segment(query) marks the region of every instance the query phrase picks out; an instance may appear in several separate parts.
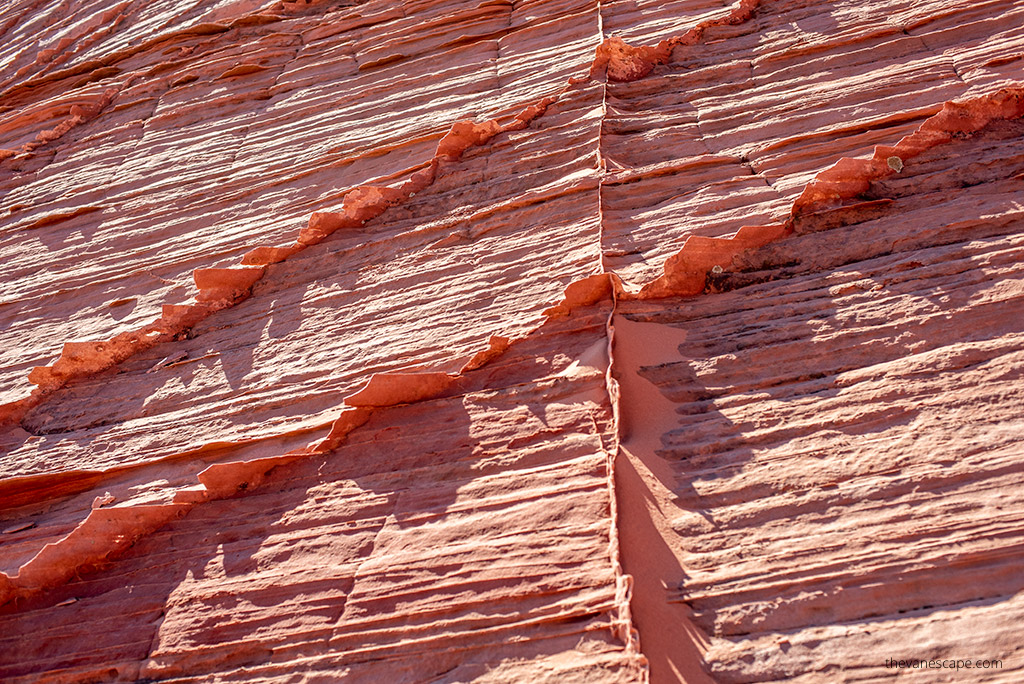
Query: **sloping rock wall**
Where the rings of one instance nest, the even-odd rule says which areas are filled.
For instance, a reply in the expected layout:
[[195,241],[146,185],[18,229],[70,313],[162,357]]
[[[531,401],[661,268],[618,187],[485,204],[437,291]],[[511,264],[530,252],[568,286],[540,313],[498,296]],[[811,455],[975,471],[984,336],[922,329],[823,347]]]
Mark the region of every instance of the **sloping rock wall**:
[[[0,529],[0,679],[7,681],[560,681],[817,682],[890,680],[886,659],[999,659],[999,668],[955,671],[956,681],[1015,681],[1020,675],[1024,442],[1024,280],[1021,276],[1024,172],[1024,8],[1013,2],[625,2],[52,2],[23,1],[0,9]],[[908,669],[899,674],[933,682],[950,670]]]

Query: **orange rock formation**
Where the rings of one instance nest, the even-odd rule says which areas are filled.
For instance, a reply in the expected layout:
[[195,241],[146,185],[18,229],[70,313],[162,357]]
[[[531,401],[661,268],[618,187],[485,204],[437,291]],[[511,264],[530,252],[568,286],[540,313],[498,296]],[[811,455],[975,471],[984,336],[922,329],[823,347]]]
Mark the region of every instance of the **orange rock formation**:
[[[19,0],[0,7],[0,335],[0,681],[733,682],[878,681],[908,675],[930,681],[1015,681],[1022,676],[1024,405],[1024,7],[1010,0],[933,2],[702,1],[264,2],[260,0],[52,3]],[[900,669],[891,659],[940,663]]]

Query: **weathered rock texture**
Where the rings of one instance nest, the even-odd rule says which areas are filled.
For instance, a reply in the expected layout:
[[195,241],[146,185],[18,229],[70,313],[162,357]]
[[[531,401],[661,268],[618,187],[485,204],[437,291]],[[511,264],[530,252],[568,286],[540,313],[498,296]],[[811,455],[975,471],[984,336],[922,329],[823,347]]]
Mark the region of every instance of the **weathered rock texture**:
[[881,681],[896,676],[885,659],[1000,659],[998,669],[901,671],[913,681],[1019,681],[1024,675],[1024,37],[1024,6],[1015,1],[683,1],[591,0],[364,2],[43,2],[24,0],[0,8],[0,681],[674,682]]

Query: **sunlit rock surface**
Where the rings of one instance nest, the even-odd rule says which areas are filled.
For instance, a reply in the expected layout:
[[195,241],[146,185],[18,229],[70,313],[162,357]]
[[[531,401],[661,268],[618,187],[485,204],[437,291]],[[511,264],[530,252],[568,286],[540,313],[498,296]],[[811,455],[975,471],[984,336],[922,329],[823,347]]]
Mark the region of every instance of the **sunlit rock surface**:
[[591,0],[368,2],[24,2],[0,7],[0,681],[9,682],[190,681],[283,682],[886,682],[897,675],[886,659],[999,660],[998,668],[900,670],[908,681],[1020,681],[1024,667],[1024,5],[1008,0],[794,2]]

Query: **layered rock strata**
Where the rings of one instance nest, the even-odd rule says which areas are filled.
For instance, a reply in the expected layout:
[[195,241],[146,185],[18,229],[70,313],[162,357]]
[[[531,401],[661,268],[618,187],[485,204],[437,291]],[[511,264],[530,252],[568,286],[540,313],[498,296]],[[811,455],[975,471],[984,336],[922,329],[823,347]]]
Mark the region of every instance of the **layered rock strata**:
[[1020,676],[1019,554],[1024,288],[1019,266],[1024,155],[1023,10],[1011,2],[637,2],[168,3],[12,4],[4,9],[0,120],[3,269],[0,470],[0,677],[6,681],[317,681],[868,681],[892,677],[885,658],[993,658],[1001,668],[967,673],[979,682]]

